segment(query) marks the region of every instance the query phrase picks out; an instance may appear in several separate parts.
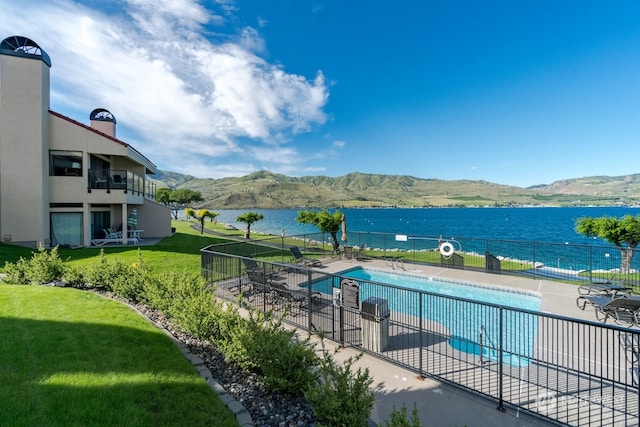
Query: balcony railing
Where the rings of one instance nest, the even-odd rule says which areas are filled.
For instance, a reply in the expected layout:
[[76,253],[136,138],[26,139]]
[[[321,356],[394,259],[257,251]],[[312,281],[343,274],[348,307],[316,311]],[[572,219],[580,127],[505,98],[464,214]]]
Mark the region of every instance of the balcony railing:
[[99,170],[94,170],[90,169],[88,176],[88,191],[97,190],[105,190],[109,192],[112,190],[122,190],[126,193],[141,195],[150,199],[155,199],[156,191],[156,185],[152,182],[145,179],[145,177],[134,173],[128,170],[105,169]]

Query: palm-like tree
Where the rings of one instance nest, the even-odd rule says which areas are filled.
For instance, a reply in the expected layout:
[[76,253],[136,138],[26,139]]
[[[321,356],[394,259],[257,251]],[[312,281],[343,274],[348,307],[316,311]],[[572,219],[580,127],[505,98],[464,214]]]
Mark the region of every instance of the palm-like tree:
[[244,236],[247,240],[250,238],[250,229],[252,224],[264,218],[265,217],[261,214],[253,212],[247,212],[235,218],[238,222],[242,222],[247,224],[247,228]]

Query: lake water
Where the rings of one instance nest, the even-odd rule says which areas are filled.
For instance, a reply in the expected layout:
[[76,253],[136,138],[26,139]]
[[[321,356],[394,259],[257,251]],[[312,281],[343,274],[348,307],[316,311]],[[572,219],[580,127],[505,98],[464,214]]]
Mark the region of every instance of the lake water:
[[[532,207],[528,208],[433,208],[341,209],[347,220],[347,228],[350,233],[361,232],[369,233],[366,238],[369,248],[432,250],[437,247],[437,240],[439,236],[454,243],[455,251],[483,253],[485,249],[469,246],[470,239],[497,239],[505,242],[493,242],[491,250],[493,254],[517,259],[540,262],[548,268],[557,267],[564,274],[565,270],[606,269],[619,267],[620,252],[615,249],[604,254],[606,258],[590,260],[580,245],[611,246],[607,241],[587,237],[574,231],[577,218],[609,216],[619,218],[625,215],[640,215],[640,209],[628,207],[577,207],[555,208]],[[251,210],[263,214],[265,218],[252,225],[252,231],[280,236],[283,228],[287,236],[318,232],[316,226],[296,223],[297,209],[279,210]],[[236,222],[236,218],[249,210],[221,210],[217,220],[244,230],[245,224]],[[530,245],[516,245],[509,241],[536,242],[562,244],[563,248],[559,252],[558,245],[537,245],[533,256]],[[422,236],[417,239],[411,237],[409,242],[393,241],[393,235]],[[634,257],[633,268],[640,269],[640,257]],[[382,242],[384,236],[374,233],[388,233],[392,239]],[[465,247],[455,241],[467,239]]]
[[[346,215],[348,231],[375,232],[421,236],[442,236],[447,239],[466,238],[481,238],[576,244],[608,244],[602,240],[585,237],[574,231],[576,218],[585,217],[596,217],[605,216],[620,217],[629,214],[634,216],[640,214],[640,208],[622,207],[569,207],[563,208],[534,207],[530,208],[437,208],[339,209]],[[236,217],[248,211],[263,213],[264,219],[252,224],[252,231],[280,235],[283,229],[288,236],[307,233],[313,233],[318,231],[315,226],[297,223],[295,219],[298,213],[297,209],[270,210],[247,209],[243,210],[216,210],[220,215],[216,218],[220,222],[233,225],[240,229],[246,228],[245,224],[236,222]]]

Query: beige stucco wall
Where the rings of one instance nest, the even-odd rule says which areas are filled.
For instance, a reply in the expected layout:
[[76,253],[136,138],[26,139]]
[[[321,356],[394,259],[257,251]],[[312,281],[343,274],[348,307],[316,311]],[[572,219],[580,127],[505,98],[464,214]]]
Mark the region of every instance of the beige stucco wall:
[[5,55],[0,55],[0,237],[5,241],[10,234],[12,243],[21,243],[33,246],[40,244],[46,245],[45,239],[49,236],[49,217],[48,213],[49,199],[47,180],[48,176],[48,152],[44,143],[48,138],[49,80],[49,67],[39,58],[23,58]]
[[171,211],[167,206],[151,201],[147,200],[143,206],[137,208],[139,228],[144,230],[143,237],[154,238],[171,237]]

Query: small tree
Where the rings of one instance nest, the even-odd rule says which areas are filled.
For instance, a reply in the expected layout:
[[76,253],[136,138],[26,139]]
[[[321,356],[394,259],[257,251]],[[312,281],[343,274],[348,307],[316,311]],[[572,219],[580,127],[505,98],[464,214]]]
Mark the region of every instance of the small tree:
[[[591,237],[596,237],[601,238],[611,243],[620,248],[621,254],[621,270],[627,274],[630,272],[631,264],[633,258],[634,250],[640,242],[640,215],[635,217],[631,215],[627,215],[622,218],[604,217],[597,218],[585,217],[577,219],[575,230],[579,233]],[[626,247],[622,245],[626,243]]]
[[156,200],[161,203],[171,208],[173,217],[177,220],[179,210],[189,207],[194,202],[202,201],[203,199],[200,192],[188,189],[178,189],[174,190],[167,188],[161,188],[156,191]]
[[337,236],[337,234],[341,227],[342,218],[343,214],[339,211],[331,213],[327,210],[323,210],[321,211],[299,211],[296,220],[296,222],[315,225],[321,232],[326,232],[330,234],[333,240],[333,246],[336,253],[339,249],[339,242]]
[[211,212],[207,209],[203,209],[196,211],[190,207],[185,210],[185,216],[188,218],[192,218],[196,219],[200,222],[201,228],[201,235],[204,231],[204,224],[205,218],[215,218],[220,214],[216,212]]
[[242,222],[247,224],[247,228],[244,236],[247,240],[250,238],[250,229],[252,224],[264,218],[265,217],[261,214],[253,212],[247,212],[235,218],[238,222]]

